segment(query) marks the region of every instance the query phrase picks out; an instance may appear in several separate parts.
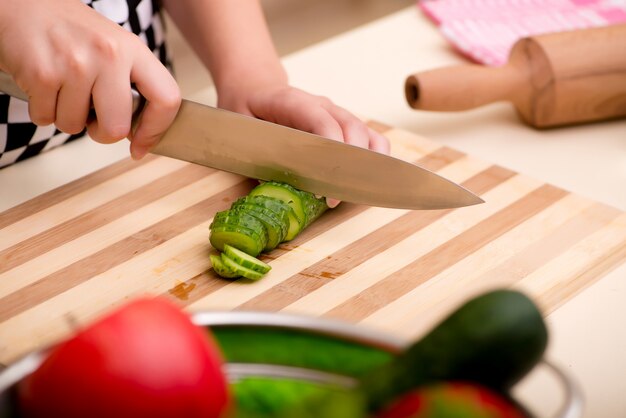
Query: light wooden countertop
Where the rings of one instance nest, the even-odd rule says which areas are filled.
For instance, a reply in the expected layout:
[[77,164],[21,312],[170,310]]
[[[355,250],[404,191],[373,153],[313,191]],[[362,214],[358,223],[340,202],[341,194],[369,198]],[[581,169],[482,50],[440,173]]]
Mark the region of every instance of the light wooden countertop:
[[[340,105],[358,114],[398,128],[409,130],[482,159],[495,163],[626,211],[626,120],[622,120],[546,131],[537,131],[522,124],[509,104],[496,104],[472,111],[455,114],[416,112],[409,109],[403,98],[403,82],[408,74],[424,69],[464,62],[452,49],[429,21],[415,9],[411,7],[285,57],[284,61],[294,85],[317,94],[327,95]],[[551,339],[548,356],[575,377],[583,387],[586,399],[586,416],[609,418],[626,417],[626,401],[621,384],[626,376],[626,302],[626,262],[563,305],[548,317]],[[0,212],[127,156],[128,144],[123,142],[106,146],[82,139],[0,171]],[[518,395],[543,411],[553,410],[559,402],[559,391],[543,372],[537,371],[518,387]],[[199,85],[189,98],[212,104],[216,97],[211,87]]]

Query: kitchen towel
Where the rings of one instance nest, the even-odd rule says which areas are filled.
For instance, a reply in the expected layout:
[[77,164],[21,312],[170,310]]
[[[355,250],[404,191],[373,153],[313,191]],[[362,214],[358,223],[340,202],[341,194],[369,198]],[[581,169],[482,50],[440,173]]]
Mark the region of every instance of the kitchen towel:
[[439,27],[444,36],[462,53],[477,62],[492,66],[503,65],[507,61],[510,49],[518,39],[532,35],[610,25],[626,22],[626,0],[419,0],[418,5]]

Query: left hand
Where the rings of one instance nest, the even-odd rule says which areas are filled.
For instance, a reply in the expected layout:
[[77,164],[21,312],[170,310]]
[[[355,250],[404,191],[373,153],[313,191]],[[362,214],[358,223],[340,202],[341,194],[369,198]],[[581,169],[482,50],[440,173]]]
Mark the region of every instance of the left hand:
[[[350,112],[338,106],[326,97],[313,95],[299,89],[281,83],[256,89],[247,89],[245,94],[239,94],[232,92],[220,92],[218,103],[218,107],[226,109],[315,134],[331,139],[368,149],[385,154],[389,154],[390,146],[388,139],[368,126]],[[326,199],[329,207],[335,207],[340,202],[334,199]]]

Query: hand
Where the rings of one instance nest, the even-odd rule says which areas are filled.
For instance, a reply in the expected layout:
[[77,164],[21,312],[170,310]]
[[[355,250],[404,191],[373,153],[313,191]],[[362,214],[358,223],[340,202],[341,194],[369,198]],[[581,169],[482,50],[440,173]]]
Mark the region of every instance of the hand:
[[[131,136],[131,155],[137,159],[143,157],[157,141],[173,120],[181,101],[179,89],[171,75],[139,38],[77,0],[3,0],[0,6],[0,68],[12,75],[16,82],[29,96],[29,113],[32,121],[38,125],[54,124],[62,131],[72,134],[78,133],[86,126],[91,137],[99,143],[112,143]],[[135,131],[131,133],[132,102],[131,82],[135,82],[137,89],[148,100]],[[96,114],[96,120],[87,120],[92,104]]]
[[[387,138],[370,128],[355,116],[346,110],[336,105],[326,97],[316,96],[284,84],[278,84],[257,89],[246,89],[245,93],[226,92],[219,95],[218,106],[230,110],[319,135],[325,137],[385,154],[389,154],[390,145]],[[337,206],[339,201],[328,197],[327,203],[331,208]]]

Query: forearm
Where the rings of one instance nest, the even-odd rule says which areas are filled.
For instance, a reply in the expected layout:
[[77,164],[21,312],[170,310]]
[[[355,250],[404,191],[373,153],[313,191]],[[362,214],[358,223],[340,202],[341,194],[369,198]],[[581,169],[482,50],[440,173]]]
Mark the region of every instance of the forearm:
[[229,92],[244,88],[252,88],[260,85],[283,84],[287,83],[287,76],[279,60],[265,22],[262,9],[257,0],[162,0],[165,8],[199,57],[211,73],[219,92]]

